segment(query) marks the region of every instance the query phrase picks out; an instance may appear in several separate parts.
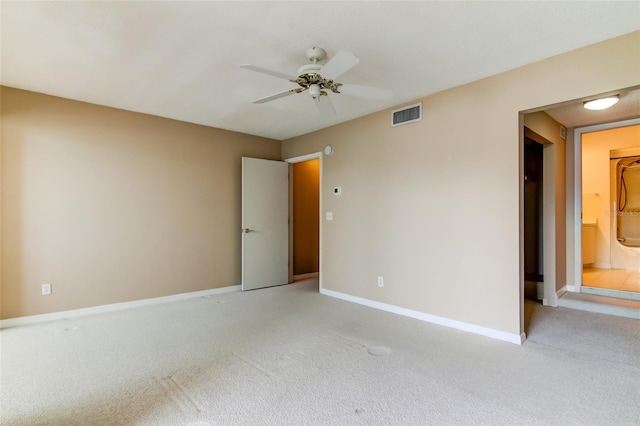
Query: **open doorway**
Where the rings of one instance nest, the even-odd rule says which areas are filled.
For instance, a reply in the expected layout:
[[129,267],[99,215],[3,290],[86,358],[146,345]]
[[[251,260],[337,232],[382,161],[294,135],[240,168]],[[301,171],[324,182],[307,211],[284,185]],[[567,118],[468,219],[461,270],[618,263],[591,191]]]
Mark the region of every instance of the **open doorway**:
[[[563,203],[558,203],[557,199],[565,197],[563,189],[565,184],[562,174],[558,172],[564,160],[564,140],[559,137],[560,124],[554,121],[544,113],[524,114],[524,133],[522,141],[523,158],[521,167],[523,184],[522,195],[522,237],[523,255],[521,263],[524,285],[523,295],[529,299],[540,301],[545,305],[556,306],[558,285],[563,282],[564,266],[563,256],[564,248],[563,242],[565,225],[564,220],[565,211]],[[558,134],[553,131],[557,126]]]
[[557,306],[558,288],[564,286],[566,272],[564,259],[565,247],[565,205],[561,201],[565,196],[564,188],[566,184],[563,173],[565,158],[565,141],[561,132],[562,126],[542,111],[523,112],[521,123],[522,127],[520,167],[521,175],[521,256],[520,260],[521,282],[521,313],[522,329],[526,334],[535,303],[541,303],[547,306]]
[[[576,192],[576,241],[580,254],[576,254],[576,290],[583,293],[640,301],[640,243],[640,202],[640,174],[637,166],[640,162],[640,120],[634,119],[580,128],[575,130],[575,160],[581,167],[576,170],[575,179],[582,189]],[[581,239],[578,247],[578,235]]]
[[[582,134],[624,126],[640,124],[640,112],[638,108],[640,97],[640,87],[636,86],[537,108],[522,112],[521,119],[521,233],[521,320],[523,331],[527,332],[531,318],[527,316],[527,306],[532,307],[526,296],[525,271],[524,174],[525,139],[527,128],[544,137],[548,142],[533,139],[543,144],[543,240],[543,305],[561,306],[636,318],[640,308],[637,300],[624,300],[602,297],[597,294],[579,294],[590,292],[583,284],[583,225],[593,227],[594,220],[588,212],[583,216],[583,198],[591,197],[586,202],[591,203],[598,197],[610,199],[610,179],[605,182],[607,197],[601,197],[605,190],[582,188]],[[616,94],[620,99],[615,108],[603,111],[588,111],[583,106],[584,101]],[[611,215],[614,209],[610,206],[599,207],[600,214]],[[610,150],[606,151],[604,163],[611,170]],[[589,265],[598,266],[591,253],[586,253]],[[597,223],[605,227],[612,226],[609,216],[606,221]],[[598,238],[603,236],[595,232]]]
[[320,278],[321,262],[321,183],[322,153],[316,153],[284,160],[290,164],[290,241],[289,258],[290,282],[314,278],[318,277],[320,289],[322,287]]
[[292,206],[291,222],[292,226],[292,265],[294,281],[319,275],[319,158],[291,164]]
[[542,287],[544,280],[542,272],[543,268],[543,232],[542,228],[543,218],[543,145],[525,135],[524,146],[524,251],[524,294],[526,299],[534,301],[543,300],[543,291]]

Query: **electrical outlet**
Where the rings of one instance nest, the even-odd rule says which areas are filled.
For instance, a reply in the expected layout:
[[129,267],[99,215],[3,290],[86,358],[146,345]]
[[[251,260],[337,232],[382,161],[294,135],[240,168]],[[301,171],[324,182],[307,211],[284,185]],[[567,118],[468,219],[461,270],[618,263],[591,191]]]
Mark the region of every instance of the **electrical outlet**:
[[382,276],[378,276],[377,279],[378,287],[384,287],[384,278]]
[[52,291],[51,284],[49,283],[44,283],[46,284],[42,284],[41,291],[42,291],[42,295],[50,295]]

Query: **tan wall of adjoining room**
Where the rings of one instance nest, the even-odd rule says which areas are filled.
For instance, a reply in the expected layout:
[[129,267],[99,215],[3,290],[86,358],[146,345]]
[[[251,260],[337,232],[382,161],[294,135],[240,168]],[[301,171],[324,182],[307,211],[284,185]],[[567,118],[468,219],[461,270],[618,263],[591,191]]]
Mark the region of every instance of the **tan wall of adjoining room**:
[[[514,334],[522,333],[519,252],[520,237],[519,220],[519,112],[608,91],[640,84],[640,31],[423,98],[423,121],[394,128],[390,128],[390,109],[283,142],[283,157],[288,158],[320,151],[327,144],[334,146],[334,154],[323,160],[323,210],[333,212],[333,221],[323,223],[322,271],[323,288],[334,291]],[[334,186],[342,186],[344,195],[335,198],[327,191]],[[384,276],[384,288],[377,287],[376,276]]]
[[[12,318],[202,290],[240,284],[241,156],[280,159],[280,141],[262,138],[3,87],[1,92],[2,144],[2,206],[2,318]],[[40,295],[42,283],[51,283],[54,291],[49,297]]]
[[315,159],[292,164],[293,206],[293,274],[296,275],[319,272],[319,169],[320,159]]
[[595,261],[593,265],[606,268],[611,267],[611,215],[613,211],[610,177],[610,151],[619,149],[632,148],[640,148],[640,126],[636,125],[582,134],[582,193],[583,218],[587,221],[597,220],[597,225],[595,239]]

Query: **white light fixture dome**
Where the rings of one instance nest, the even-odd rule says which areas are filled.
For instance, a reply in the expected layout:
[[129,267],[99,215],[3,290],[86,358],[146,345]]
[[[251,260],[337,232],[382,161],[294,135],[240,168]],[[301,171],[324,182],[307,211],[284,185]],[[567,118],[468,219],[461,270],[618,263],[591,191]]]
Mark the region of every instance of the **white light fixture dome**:
[[309,92],[312,98],[314,99],[318,99],[321,95],[321,89],[319,85],[317,84],[313,84],[309,85]]
[[619,100],[619,95],[614,95],[616,96],[612,96],[593,100],[584,102],[584,108],[591,110],[603,110],[608,108],[616,104]]

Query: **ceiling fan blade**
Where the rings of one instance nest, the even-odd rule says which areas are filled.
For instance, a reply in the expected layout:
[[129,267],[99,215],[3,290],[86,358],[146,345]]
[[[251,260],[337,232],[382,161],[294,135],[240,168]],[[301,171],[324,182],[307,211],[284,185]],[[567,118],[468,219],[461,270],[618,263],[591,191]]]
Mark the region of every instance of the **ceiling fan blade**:
[[389,100],[393,94],[391,90],[367,86],[356,85],[352,84],[344,84],[339,86],[339,92],[346,95],[360,97],[369,99],[380,100]]
[[323,66],[319,72],[325,79],[332,80],[336,79],[359,63],[361,61],[352,53],[343,51],[339,51],[331,60]]
[[286,91],[269,96],[252,101],[252,103],[259,104],[265,103],[274,100],[288,96],[293,95],[291,94],[299,93],[299,89],[292,89],[287,91]]
[[319,96],[317,100],[314,101],[321,115],[325,119],[330,119],[336,115],[335,109],[331,100],[328,96]]
[[252,65],[248,64],[242,64],[241,68],[247,69],[252,71],[268,75],[284,79],[291,81],[295,81],[297,77],[293,76],[283,73]]

